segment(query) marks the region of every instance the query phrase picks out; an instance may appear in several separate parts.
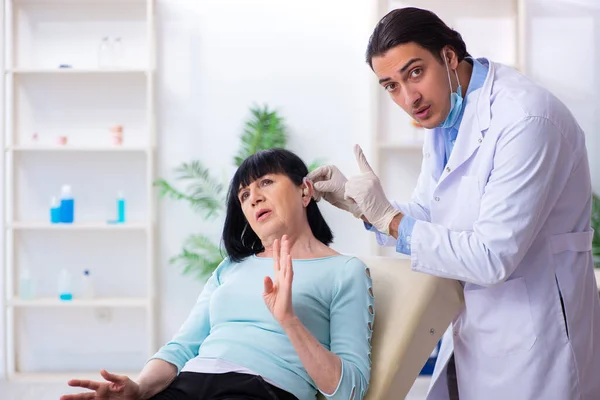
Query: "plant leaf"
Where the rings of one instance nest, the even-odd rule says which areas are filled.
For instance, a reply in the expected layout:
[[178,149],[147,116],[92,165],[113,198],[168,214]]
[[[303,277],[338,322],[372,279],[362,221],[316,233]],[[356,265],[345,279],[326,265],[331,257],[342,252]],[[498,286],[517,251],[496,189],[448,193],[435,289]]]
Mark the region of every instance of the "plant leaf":
[[216,245],[207,237],[203,235],[195,234],[189,236],[185,241],[182,251],[173,257],[168,261],[172,264],[182,268],[182,274],[187,275],[192,275],[199,279],[204,279],[210,275],[218,266],[224,258],[220,248]]
[[205,168],[200,161],[196,160],[189,163],[182,163],[175,171],[177,175],[176,180],[180,181],[189,182],[184,191],[180,191],[163,179],[157,180],[154,185],[158,187],[160,196],[170,198],[174,200],[186,200],[194,210],[201,213],[206,218],[212,218],[218,215],[224,208],[225,203],[223,185],[217,182],[210,175],[209,169]]
[[287,141],[287,130],[283,118],[279,116],[276,111],[271,111],[266,105],[261,108],[255,105],[250,108],[251,115],[250,119],[245,123],[244,130],[240,138],[241,142],[238,152],[234,158],[235,165],[239,167],[244,160],[258,151],[277,147],[281,148],[285,148]]

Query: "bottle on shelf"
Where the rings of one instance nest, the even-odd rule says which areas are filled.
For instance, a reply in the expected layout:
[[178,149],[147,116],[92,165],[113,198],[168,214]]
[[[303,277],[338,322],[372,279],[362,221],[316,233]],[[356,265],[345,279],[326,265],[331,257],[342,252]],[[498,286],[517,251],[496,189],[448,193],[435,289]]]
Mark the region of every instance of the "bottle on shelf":
[[31,300],[35,297],[35,293],[34,284],[30,271],[26,267],[20,272],[19,281],[19,298],[22,300]]
[[125,204],[125,200],[124,195],[122,191],[119,191],[117,197],[117,222],[120,223],[125,223],[125,210],[126,212]]
[[107,36],[102,38],[98,50],[98,64],[99,68],[111,68],[113,61],[113,50],[110,38]]
[[63,185],[61,190],[60,213],[60,221],[63,223],[73,223],[74,219],[74,200],[71,189],[71,186],[67,185]]
[[56,196],[51,197],[50,216],[50,222],[53,224],[60,223],[61,221],[61,216],[60,212],[61,212],[60,204]]
[[82,298],[87,299],[91,299],[95,297],[93,282],[92,278],[88,269],[84,269],[82,279],[81,294]]
[[123,58],[124,56],[124,45],[121,37],[116,37],[114,40],[113,45],[113,49],[112,54],[113,58],[112,62],[112,66],[120,68],[124,66]]
[[70,274],[67,270],[63,268],[59,274],[58,285],[59,299],[62,301],[69,301],[73,300],[73,297],[71,283],[71,278]]

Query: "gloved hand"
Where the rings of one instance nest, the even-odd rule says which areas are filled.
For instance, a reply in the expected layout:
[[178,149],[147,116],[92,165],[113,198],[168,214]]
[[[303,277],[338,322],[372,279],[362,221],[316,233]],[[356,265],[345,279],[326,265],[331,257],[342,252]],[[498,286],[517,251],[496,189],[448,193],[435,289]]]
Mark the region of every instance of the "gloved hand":
[[339,169],[332,165],[328,165],[317,168],[306,176],[313,184],[314,189],[313,198],[317,201],[323,198],[334,206],[351,213],[357,218],[362,217],[362,212],[353,200],[349,199],[345,199],[345,186],[347,179]]
[[368,163],[359,145],[355,145],[354,150],[356,159],[361,173],[358,175],[350,178],[345,185],[345,199],[349,200],[352,199],[358,206],[362,213],[371,224],[380,232],[389,235],[389,225],[393,218],[401,212],[394,208],[388,200],[381,185],[380,181]]

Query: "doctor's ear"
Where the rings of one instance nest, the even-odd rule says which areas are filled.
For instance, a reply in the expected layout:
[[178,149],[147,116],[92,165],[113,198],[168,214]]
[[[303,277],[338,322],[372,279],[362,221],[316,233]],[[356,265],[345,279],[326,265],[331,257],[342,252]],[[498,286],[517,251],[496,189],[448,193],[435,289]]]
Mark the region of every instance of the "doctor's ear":
[[445,46],[442,50],[442,63],[448,62],[447,63],[449,68],[452,69],[456,69],[458,66],[458,58],[456,53],[454,49],[450,46]]

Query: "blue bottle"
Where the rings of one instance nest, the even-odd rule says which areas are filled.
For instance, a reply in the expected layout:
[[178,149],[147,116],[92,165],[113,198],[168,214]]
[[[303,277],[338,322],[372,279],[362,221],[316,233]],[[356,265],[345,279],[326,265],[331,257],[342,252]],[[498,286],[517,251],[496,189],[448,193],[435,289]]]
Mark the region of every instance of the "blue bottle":
[[123,193],[124,192],[119,192],[117,198],[117,223],[124,223],[125,221],[125,199]]
[[59,223],[61,222],[61,218],[60,211],[61,210],[60,205],[56,197],[52,197],[51,203],[50,214],[50,222],[53,224]]
[[58,286],[59,298],[62,301],[69,301],[73,300],[73,296],[71,286],[71,275],[67,270],[63,268],[59,274]]
[[60,221],[63,223],[73,223],[74,219],[74,200],[72,194],[70,185],[63,185],[62,187],[60,209]]

